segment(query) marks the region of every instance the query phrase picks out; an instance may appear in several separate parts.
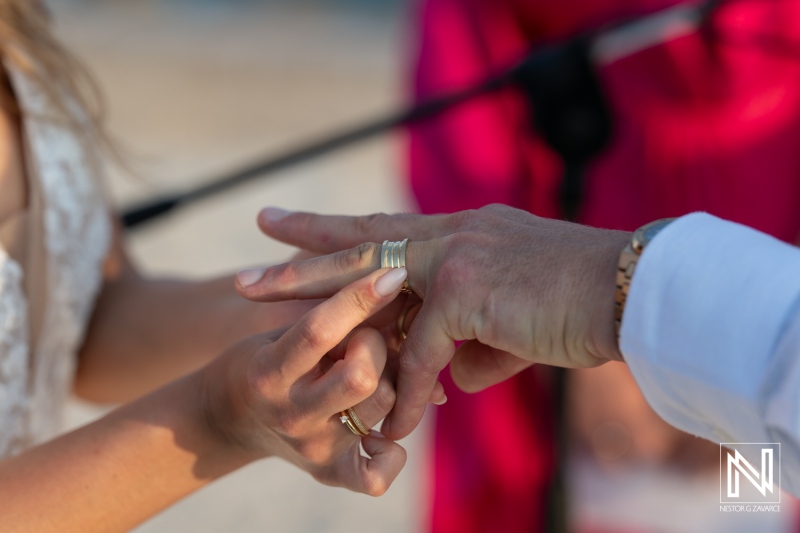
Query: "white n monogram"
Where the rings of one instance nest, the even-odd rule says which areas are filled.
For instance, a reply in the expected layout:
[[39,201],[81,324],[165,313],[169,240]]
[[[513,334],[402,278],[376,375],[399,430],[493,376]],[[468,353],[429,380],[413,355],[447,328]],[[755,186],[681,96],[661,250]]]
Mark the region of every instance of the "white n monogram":
[[739,493],[740,473],[745,476],[750,483],[765,497],[767,491],[774,494],[773,478],[774,460],[772,448],[761,448],[761,472],[757,471],[740,453],[738,449],[732,454],[727,451],[727,495],[732,498],[739,497]]

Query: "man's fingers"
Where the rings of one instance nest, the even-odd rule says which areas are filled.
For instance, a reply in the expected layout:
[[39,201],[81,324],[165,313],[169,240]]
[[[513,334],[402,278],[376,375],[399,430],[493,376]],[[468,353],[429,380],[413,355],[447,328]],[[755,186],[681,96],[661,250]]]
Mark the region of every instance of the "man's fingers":
[[290,376],[298,376],[307,372],[317,364],[322,357],[337,346],[349,333],[370,316],[392,301],[398,294],[406,275],[405,269],[382,269],[363,278],[349,285],[307,313],[275,343],[281,348],[277,351],[283,358],[280,362],[283,374]]
[[[295,261],[258,270],[241,271],[237,277],[236,288],[242,296],[253,301],[268,302],[329,297],[347,285],[380,268],[381,260],[380,256],[381,244],[367,242],[350,249],[302,261]],[[406,267],[409,273],[409,283],[417,294],[424,294],[429,282],[429,273],[432,262],[432,248],[426,241],[408,243],[406,249]]]
[[468,340],[458,347],[451,363],[450,370],[454,382],[462,390],[466,392],[477,392],[507,379],[534,364],[532,362],[518,357],[508,352],[485,345],[476,340]]
[[397,381],[397,401],[395,407],[387,417],[382,426],[382,432],[389,438],[397,440],[403,438],[412,432],[422,418],[426,406],[431,399],[436,399],[434,393],[439,372],[446,366],[452,357],[455,349],[454,342],[449,333],[439,321],[440,314],[435,313],[436,307],[423,306],[410,329],[408,337],[402,345],[399,357],[399,365]]
[[319,253],[330,253],[353,247],[365,242],[382,242],[387,239],[397,241],[407,238],[414,240],[428,240],[441,234],[439,227],[445,215],[428,216],[411,214],[397,214],[393,215],[377,214],[356,217],[350,216],[319,215],[305,212],[289,212],[278,208],[268,207],[259,212],[258,223],[264,233],[283,242]]

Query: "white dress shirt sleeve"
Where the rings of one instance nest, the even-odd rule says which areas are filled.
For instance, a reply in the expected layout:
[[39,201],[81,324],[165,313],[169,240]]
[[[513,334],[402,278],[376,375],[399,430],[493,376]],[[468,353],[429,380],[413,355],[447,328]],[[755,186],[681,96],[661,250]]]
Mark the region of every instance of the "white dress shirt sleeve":
[[659,233],[647,247],[638,262],[626,304],[620,336],[621,350],[634,377],[650,405],[667,422],[687,432],[717,442],[781,442],[782,487],[800,497],[800,250],[752,229],[699,212],[679,218]]

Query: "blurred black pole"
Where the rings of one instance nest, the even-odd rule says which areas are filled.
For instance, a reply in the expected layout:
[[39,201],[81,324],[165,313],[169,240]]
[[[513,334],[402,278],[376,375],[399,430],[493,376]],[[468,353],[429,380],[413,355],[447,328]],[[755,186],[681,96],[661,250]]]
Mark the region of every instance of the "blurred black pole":
[[390,130],[431,118],[479,95],[494,91],[510,84],[517,76],[519,65],[466,89],[426,101],[412,108],[387,117],[378,119],[305,145],[278,156],[246,166],[187,193],[181,193],[150,201],[126,210],[121,217],[125,228],[132,228],[165,215],[179,206],[214,195],[249,181],[332,152]]

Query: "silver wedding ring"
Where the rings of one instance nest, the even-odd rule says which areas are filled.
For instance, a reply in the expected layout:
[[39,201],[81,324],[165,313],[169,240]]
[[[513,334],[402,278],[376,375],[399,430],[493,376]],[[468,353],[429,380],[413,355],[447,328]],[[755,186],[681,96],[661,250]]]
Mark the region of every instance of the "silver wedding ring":
[[[406,264],[406,249],[409,239],[407,238],[402,241],[396,242],[392,242],[385,240],[382,245],[381,252],[381,268],[405,268]],[[407,277],[400,292],[412,293]]]

